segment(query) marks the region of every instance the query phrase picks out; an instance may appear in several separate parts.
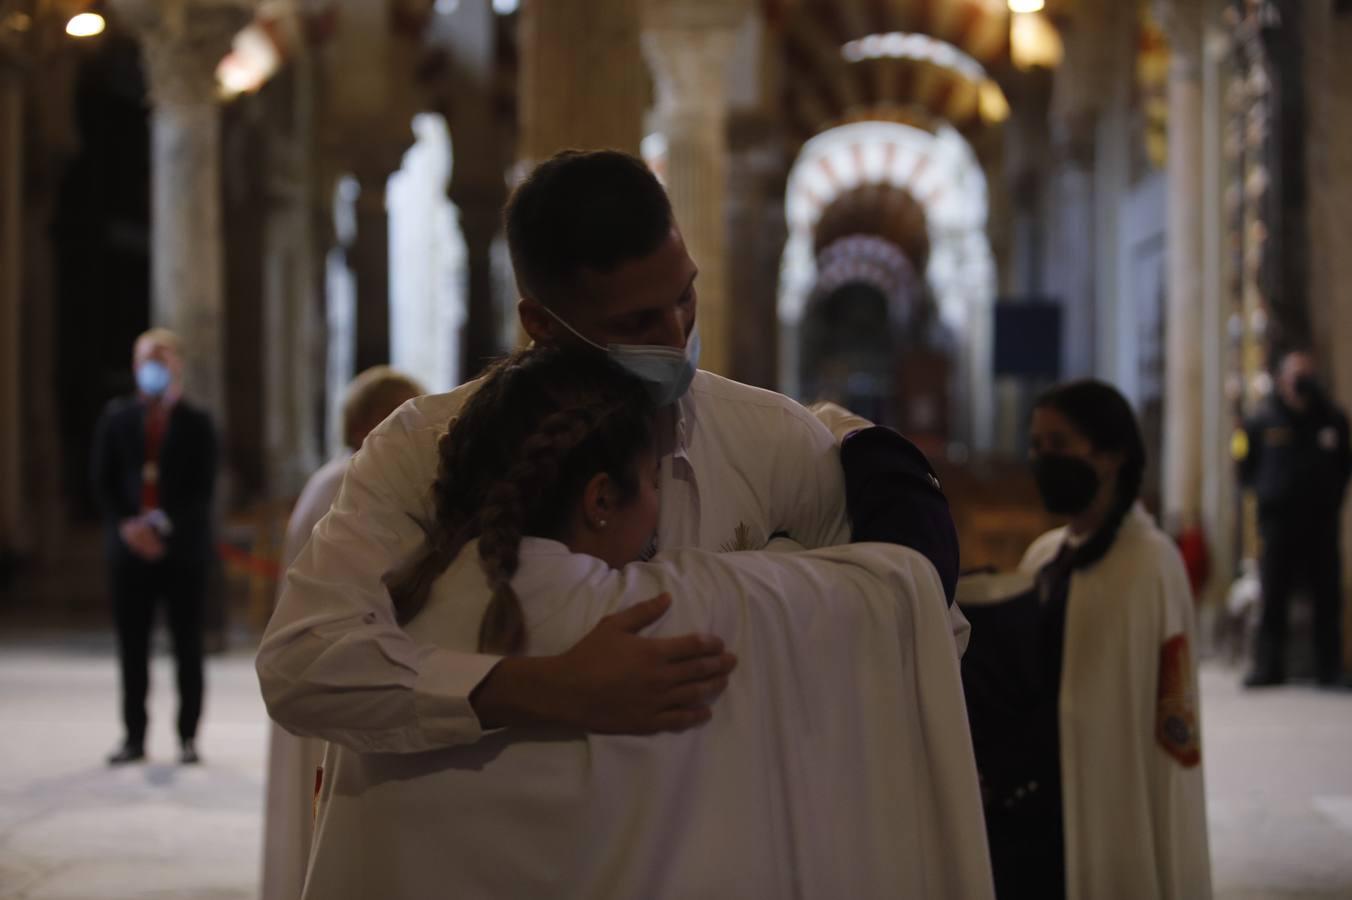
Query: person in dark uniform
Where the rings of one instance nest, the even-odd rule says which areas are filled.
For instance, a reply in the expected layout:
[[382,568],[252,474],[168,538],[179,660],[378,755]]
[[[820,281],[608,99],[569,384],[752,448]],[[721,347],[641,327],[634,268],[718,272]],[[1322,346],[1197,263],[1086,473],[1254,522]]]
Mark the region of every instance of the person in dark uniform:
[[207,414],[181,398],[182,349],[178,337],[164,329],[153,329],[140,336],[134,345],[133,364],[138,392],[112,401],[105,409],[96,428],[92,458],[93,486],[106,523],[106,550],[119,648],[125,741],[108,760],[113,766],[145,759],[149,646],[156,606],[163,603],[173,641],[180,703],[177,723],[183,764],[199,762],[195,741],[203,695],[203,603],[214,550],[211,534],[211,506],[217,467],[217,437]]
[[1241,484],[1256,493],[1261,541],[1262,614],[1254,668],[1244,680],[1247,687],[1278,685],[1286,680],[1287,605],[1292,591],[1302,580],[1313,601],[1316,677],[1320,684],[1333,685],[1342,681],[1341,641],[1341,566],[1339,548],[1339,515],[1352,467],[1347,417],[1333,405],[1317,379],[1314,358],[1302,349],[1283,354],[1278,368],[1275,393],[1261,411],[1245,424],[1236,446]]

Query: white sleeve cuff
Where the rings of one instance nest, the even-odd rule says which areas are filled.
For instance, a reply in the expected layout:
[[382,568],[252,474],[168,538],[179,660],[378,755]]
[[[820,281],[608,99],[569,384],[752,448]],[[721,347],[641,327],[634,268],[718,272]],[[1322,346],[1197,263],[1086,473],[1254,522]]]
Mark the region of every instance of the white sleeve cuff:
[[424,647],[420,655],[417,679],[414,686],[414,704],[419,726],[430,743],[445,746],[473,743],[483,736],[484,731],[470,702],[470,695],[501,660],[498,656],[453,652],[433,647]]

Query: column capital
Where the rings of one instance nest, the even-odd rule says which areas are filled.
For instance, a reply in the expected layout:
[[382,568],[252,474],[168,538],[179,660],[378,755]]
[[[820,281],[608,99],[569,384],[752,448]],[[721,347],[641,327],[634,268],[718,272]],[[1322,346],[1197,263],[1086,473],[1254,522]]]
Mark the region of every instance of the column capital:
[[751,8],[750,0],[644,0],[642,8],[642,21],[644,32],[670,29],[702,31],[719,30],[736,31],[745,20]]
[[641,36],[641,47],[653,73],[657,112],[661,115],[686,114],[722,121],[728,66],[735,46],[736,22],[727,21],[717,24],[695,24],[693,20],[645,28]]
[[253,17],[256,0],[193,0],[186,2],[171,0],[113,0],[113,6],[140,38],[146,63],[148,88],[152,103],[157,107],[210,105],[215,102],[217,95],[215,72],[220,61],[230,50],[234,37]]
[[22,74],[30,63],[31,32],[35,25],[32,16],[21,12],[6,13],[0,10],[0,77],[15,74]]

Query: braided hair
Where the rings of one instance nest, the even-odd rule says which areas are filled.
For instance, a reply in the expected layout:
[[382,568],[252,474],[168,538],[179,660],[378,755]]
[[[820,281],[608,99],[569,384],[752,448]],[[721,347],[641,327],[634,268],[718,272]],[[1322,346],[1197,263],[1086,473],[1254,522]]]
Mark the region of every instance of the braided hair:
[[1116,478],[1116,496],[1104,523],[1089,540],[1075,550],[1070,564],[1076,569],[1088,568],[1109,552],[1123,523],[1138,499],[1146,467],[1146,449],[1138,423],[1129,403],[1121,393],[1109,384],[1094,379],[1083,379],[1056,386],[1043,393],[1035,403],[1034,408],[1050,408],[1064,416],[1090,443],[1096,451],[1122,454],[1123,461]]
[[595,351],[535,346],[511,355],[489,368],[480,387],[438,441],[439,465],[433,492],[437,514],[422,556],[389,585],[399,620],[406,623],[423,607],[432,585],[469,541],[479,538],[479,559],[493,594],[480,626],[479,647],[482,652],[516,653],[525,649],[526,631],[522,607],[510,582],[518,570],[521,538],[527,535],[561,540],[587,484],[596,474],[606,473],[616,486],[621,504],[631,501],[639,491],[639,455],[654,446],[654,407],[641,382]]

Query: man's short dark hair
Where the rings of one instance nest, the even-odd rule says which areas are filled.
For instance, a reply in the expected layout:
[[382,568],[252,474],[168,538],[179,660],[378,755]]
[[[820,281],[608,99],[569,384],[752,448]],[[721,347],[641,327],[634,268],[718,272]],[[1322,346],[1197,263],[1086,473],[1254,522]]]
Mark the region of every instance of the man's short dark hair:
[[520,293],[548,306],[569,302],[579,273],[585,269],[607,273],[623,264],[653,254],[668,237],[673,219],[669,198],[660,183],[640,158],[615,150],[582,151],[563,151],[537,166],[508,199],[504,215],[508,245]]

